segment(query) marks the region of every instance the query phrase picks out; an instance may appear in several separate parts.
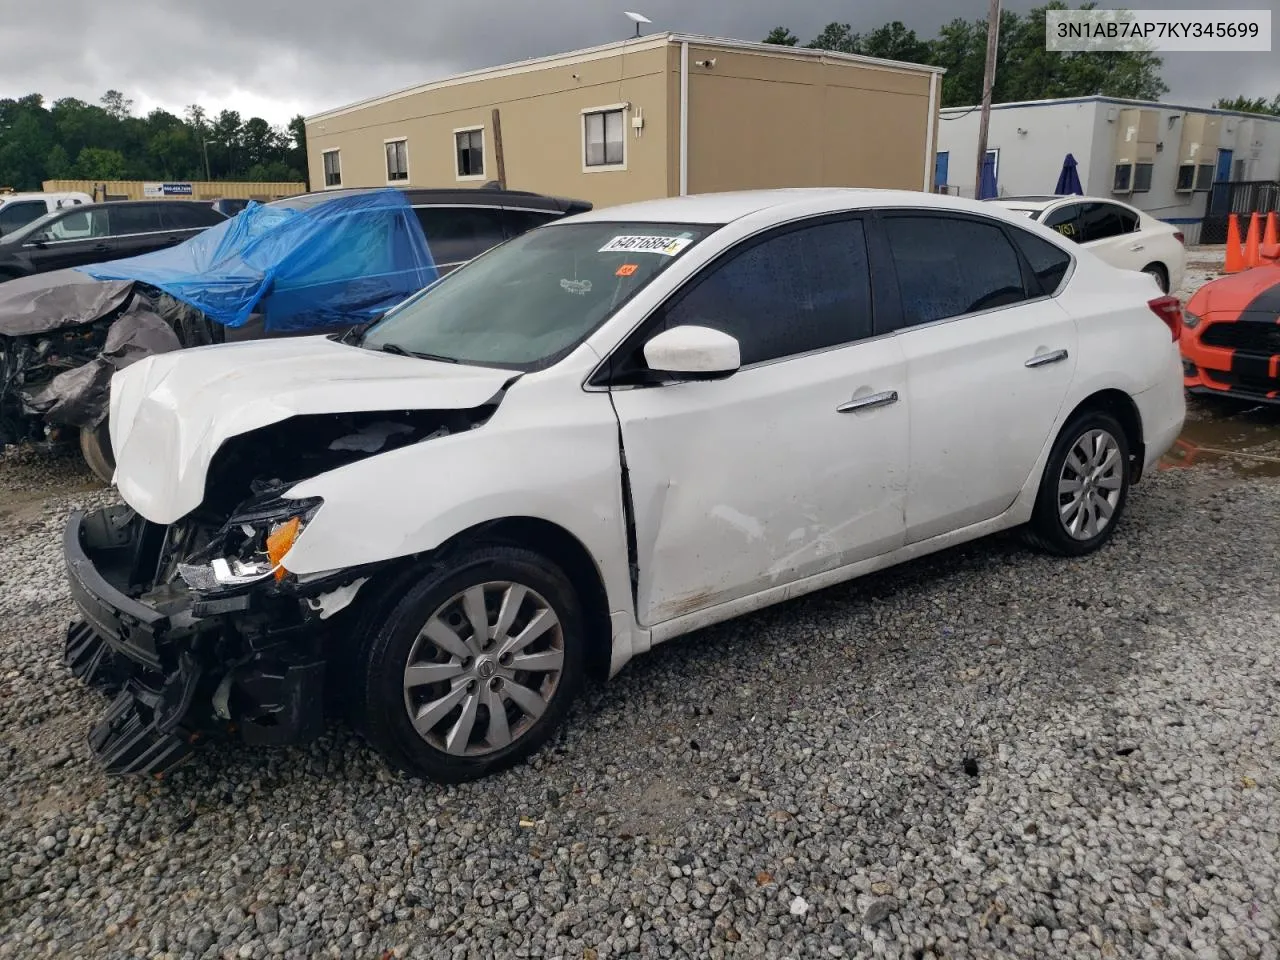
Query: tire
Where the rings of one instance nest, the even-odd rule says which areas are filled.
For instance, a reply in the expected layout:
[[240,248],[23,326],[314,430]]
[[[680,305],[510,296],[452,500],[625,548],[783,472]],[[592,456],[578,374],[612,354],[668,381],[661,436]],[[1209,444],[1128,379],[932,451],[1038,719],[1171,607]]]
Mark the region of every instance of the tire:
[[112,482],[115,470],[115,463],[109,435],[108,422],[105,418],[97,427],[81,427],[79,445],[83,459],[93,473],[105,484],[109,486]]
[[[444,783],[465,782],[515,765],[537,750],[555,732],[584,681],[585,638],[582,608],[570,581],[556,565],[532,551],[510,546],[479,544],[449,556],[446,562],[424,570],[367,634],[355,665],[357,682],[350,705],[354,725],[389,764],[409,774]],[[503,656],[503,643],[515,640],[536,619],[546,627],[527,645]],[[487,625],[485,643],[473,645],[472,611],[481,611]],[[503,609],[519,595],[509,623],[504,626]],[[501,704],[503,721],[494,723],[497,705]],[[531,669],[519,670],[522,659]],[[493,640],[487,635],[501,627]]]
[[[1031,520],[1026,531],[1028,542],[1043,551],[1062,556],[1081,556],[1097,550],[1112,536],[1124,512],[1131,482],[1130,445],[1123,428],[1113,416],[1099,410],[1087,410],[1074,417],[1062,430],[1048,458]],[[1076,465],[1082,461],[1076,447],[1094,447],[1105,462],[1093,470],[1085,470],[1086,476],[1079,500],[1069,492],[1060,492],[1059,482],[1069,482],[1078,475]],[[1091,505],[1080,518],[1082,500]],[[1102,469],[1116,457],[1119,461],[1109,469]],[[1090,515],[1097,527],[1090,533]]]
[[1159,263],[1152,263],[1144,267],[1142,271],[1155,279],[1163,294],[1169,294],[1170,281],[1167,271],[1163,265]]

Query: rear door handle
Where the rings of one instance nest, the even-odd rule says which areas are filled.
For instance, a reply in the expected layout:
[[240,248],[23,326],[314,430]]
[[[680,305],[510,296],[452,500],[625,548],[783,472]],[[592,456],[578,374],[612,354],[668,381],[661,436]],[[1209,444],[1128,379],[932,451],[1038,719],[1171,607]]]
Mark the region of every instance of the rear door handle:
[[105,252],[109,250],[109,246],[104,243],[99,243],[94,246],[93,249],[96,252]]
[[844,413],[853,412],[891,404],[898,401],[898,391],[885,391],[854,399],[837,407],[837,412]]
[[1047,353],[1039,354],[1027,360],[1024,365],[1028,368],[1034,368],[1058,362],[1067,359],[1068,355],[1068,350],[1061,349]]
[[1136,243],[1131,245],[1129,249],[1135,252],[1140,251],[1144,249],[1144,245],[1140,243]]

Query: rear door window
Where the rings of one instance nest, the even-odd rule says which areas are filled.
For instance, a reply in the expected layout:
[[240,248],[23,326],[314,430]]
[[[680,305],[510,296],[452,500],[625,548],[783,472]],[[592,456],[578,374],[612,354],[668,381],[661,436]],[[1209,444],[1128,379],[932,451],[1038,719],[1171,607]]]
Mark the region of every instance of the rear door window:
[[422,226],[433,259],[438,267],[454,267],[475,257],[505,240],[501,208],[495,207],[418,207],[415,211]]
[[211,207],[172,203],[161,208],[161,217],[165,229],[174,230],[203,228],[223,222],[226,218]]
[[506,236],[509,240],[537,227],[560,218],[557,214],[547,211],[518,210],[504,209],[503,214]]
[[113,208],[111,212],[111,236],[117,236],[162,231],[159,208],[154,204],[122,204]]
[[884,222],[898,281],[905,326],[918,325],[1014,304],[1029,299],[1018,255],[999,224],[971,219],[911,214],[887,216]]
[[0,208],[0,236],[9,233],[43,216],[48,212],[44,201],[17,201]]
[[1058,290],[1071,264],[1070,255],[1052,243],[1023,230],[1011,228],[1009,232],[1029,264],[1044,295],[1052,295]]

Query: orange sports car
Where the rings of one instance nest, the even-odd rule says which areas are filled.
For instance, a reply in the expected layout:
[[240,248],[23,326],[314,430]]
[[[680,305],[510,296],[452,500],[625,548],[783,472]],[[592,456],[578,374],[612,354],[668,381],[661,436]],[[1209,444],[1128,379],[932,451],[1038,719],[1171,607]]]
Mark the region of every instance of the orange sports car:
[[1187,303],[1180,342],[1186,387],[1191,393],[1236,398],[1253,403],[1280,404],[1280,261],[1212,281],[1201,287]]

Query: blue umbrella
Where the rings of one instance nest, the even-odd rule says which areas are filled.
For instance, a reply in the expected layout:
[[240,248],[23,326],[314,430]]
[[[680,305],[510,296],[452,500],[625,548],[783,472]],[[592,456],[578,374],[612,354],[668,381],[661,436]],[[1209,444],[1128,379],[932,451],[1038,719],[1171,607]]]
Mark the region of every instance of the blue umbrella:
[[1065,158],[1063,165],[1055,190],[1055,195],[1083,195],[1083,190],[1077,170],[1077,162],[1072,154],[1068,153]]

